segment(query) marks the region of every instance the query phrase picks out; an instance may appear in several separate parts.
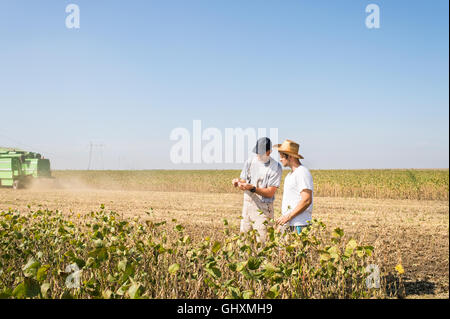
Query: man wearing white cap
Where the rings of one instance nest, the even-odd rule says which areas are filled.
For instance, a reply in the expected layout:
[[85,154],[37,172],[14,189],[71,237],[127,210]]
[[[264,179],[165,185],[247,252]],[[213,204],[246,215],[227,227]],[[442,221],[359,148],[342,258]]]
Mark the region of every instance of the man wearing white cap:
[[232,179],[232,184],[244,191],[244,199],[240,229],[241,232],[247,232],[253,229],[257,230],[258,234],[257,239],[264,244],[267,234],[267,225],[270,220],[274,218],[274,212],[273,208],[274,194],[280,185],[282,174],[282,165],[269,156],[272,150],[272,144],[269,138],[263,137],[258,140],[253,151],[257,155],[247,160],[239,178]]
[[309,169],[302,165],[299,160],[304,158],[298,153],[300,145],[290,140],[285,140],[282,144],[278,144],[273,147],[279,151],[281,164],[285,167],[290,167],[291,171],[285,176],[282,204],[282,216],[276,220],[276,224],[282,227],[289,226],[290,230],[300,234],[303,228],[307,226],[310,222],[312,217],[313,201],[313,180]]

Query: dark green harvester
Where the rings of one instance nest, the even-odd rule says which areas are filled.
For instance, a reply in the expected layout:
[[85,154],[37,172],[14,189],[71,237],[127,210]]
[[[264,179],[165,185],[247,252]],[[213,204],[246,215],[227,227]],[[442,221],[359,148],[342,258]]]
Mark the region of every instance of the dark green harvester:
[[0,148],[0,186],[7,187],[12,187],[15,189],[23,187],[34,178],[51,178],[50,161],[42,157],[41,154],[13,148]]

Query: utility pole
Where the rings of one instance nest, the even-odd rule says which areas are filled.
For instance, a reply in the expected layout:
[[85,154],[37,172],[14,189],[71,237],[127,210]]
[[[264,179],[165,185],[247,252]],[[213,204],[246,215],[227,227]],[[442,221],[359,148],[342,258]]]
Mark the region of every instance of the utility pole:
[[90,143],[89,155],[89,159],[88,166],[87,170],[90,170],[91,161],[92,153],[92,149],[93,145],[91,141]]
[[90,170],[91,166],[92,156],[93,151],[95,147],[99,147],[101,152],[102,168],[104,168],[103,157],[103,153],[102,148],[106,145],[102,144],[95,144],[91,142],[90,141],[89,148],[89,157],[88,168],[86,169]]

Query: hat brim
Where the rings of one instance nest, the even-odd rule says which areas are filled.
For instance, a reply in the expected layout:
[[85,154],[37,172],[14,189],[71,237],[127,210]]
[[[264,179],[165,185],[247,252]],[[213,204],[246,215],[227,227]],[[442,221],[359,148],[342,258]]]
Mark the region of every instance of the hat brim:
[[305,158],[302,155],[294,153],[295,152],[291,152],[287,150],[285,150],[280,148],[282,144],[277,144],[272,147],[279,152],[285,153],[296,158],[303,159]]

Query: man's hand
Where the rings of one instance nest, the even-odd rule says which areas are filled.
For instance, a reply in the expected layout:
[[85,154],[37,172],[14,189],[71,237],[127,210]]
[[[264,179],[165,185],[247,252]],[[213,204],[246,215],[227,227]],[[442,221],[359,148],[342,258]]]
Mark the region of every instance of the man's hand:
[[296,207],[292,210],[291,210],[289,214],[282,216],[276,220],[276,225],[283,225],[287,223],[294,218],[305,211],[309,206],[312,202],[312,191],[308,189],[304,189],[300,194],[301,194],[302,199]]
[[244,183],[240,182],[239,181],[238,185],[240,189],[244,191],[247,190],[251,190],[253,187],[254,186],[245,182]]
[[290,221],[290,219],[289,215],[284,215],[286,216],[282,216],[276,220],[276,225],[282,226],[283,225],[284,225]]
[[238,178],[234,178],[232,181],[232,183],[234,187],[238,187],[240,183],[246,183],[246,181],[242,179]]

